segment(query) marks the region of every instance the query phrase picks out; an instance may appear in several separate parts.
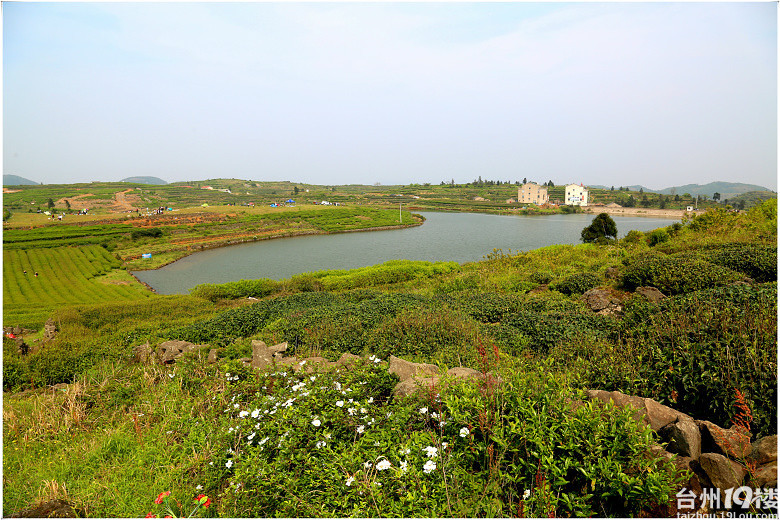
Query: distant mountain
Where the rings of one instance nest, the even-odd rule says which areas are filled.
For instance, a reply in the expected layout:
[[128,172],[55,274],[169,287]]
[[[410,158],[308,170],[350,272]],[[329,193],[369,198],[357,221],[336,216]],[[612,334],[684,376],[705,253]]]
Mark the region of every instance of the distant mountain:
[[4,174],[3,177],[3,186],[30,185],[38,185],[39,183],[30,180],[16,175],[12,175]]
[[703,185],[691,184],[667,188],[658,191],[658,193],[667,194],[671,194],[673,189],[675,194],[682,195],[686,192],[692,196],[703,195],[711,198],[715,192],[720,193],[721,199],[731,198],[740,194],[754,191],[763,192],[773,192],[770,189],[756,185],[741,183],[719,182],[714,182]]
[[169,183],[157,177],[149,176],[135,176],[133,177],[129,177],[121,180],[120,182],[124,182],[144,184],[157,185],[165,185]]
[[[632,191],[638,191],[642,190],[644,192],[652,193],[656,193],[656,191],[648,188],[641,185],[632,185],[630,186],[622,186],[624,188],[627,188]],[[589,188],[609,190],[613,187],[612,186],[594,185],[588,185]],[[616,192],[621,186],[615,185],[614,187]]]

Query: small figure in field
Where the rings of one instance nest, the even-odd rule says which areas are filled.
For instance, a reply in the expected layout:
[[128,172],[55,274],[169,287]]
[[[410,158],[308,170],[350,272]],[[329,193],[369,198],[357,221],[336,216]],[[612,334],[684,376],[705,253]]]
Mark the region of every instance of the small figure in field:
[[25,271],[24,269],[24,275],[28,274],[27,273],[26,269]]
[[38,277],[38,272],[35,272],[34,276],[37,277]]

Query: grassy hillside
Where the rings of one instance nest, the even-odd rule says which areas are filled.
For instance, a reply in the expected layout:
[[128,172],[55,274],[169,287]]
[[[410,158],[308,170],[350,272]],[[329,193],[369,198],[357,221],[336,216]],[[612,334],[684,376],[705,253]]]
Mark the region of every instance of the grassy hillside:
[[[572,407],[589,387],[651,397],[697,418],[728,426],[738,412],[734,396],[740,391],[751,411],[754,436],[777,433],[777,235],[777,201],[769,201],[743,215],[715,210],[653,233],[632,232],[618,243],[554,246],[514,255],[495,250],[485,261],[466,264],[398,262],[356,270],[310,273],[279,282],[251,281],[195,288],[191,295],[66,306],[57,311],[58,338],[21,357],[10,340],[4,341],[4,514],[42,498],[65,497],[86,516],[139,516],[165,513],[152,501],[168,489],[189,513],[194,495],[206,493],[213,503],[199,514],[231,517],[662,516],[686,477],[647,451],[656,434],[637,425],[628,413],[588,405]],[[454,384],[406,399],[391,396],[395,379],[384,369],[390,354],[445,366],[468,366],[493,374],[479,383]],[[289,355],[319,355],[334,361],[343,351],[366,356],[353,370],[305,374],[282,369],[260,374],[238,360],[251,355],[251,339],[289,343]],[[183,338],[205,346],[170,367],[133,362],[133,346]],[[593,313],[580,295],[592,286],[607,290],[624,310],[614,316]],[[668,298],[651,304],[633,291],[642,284],[665,288]],[[216,348],[221,361],[209,365],[205,355]],[[69,384],[54,392],[48,385]]]

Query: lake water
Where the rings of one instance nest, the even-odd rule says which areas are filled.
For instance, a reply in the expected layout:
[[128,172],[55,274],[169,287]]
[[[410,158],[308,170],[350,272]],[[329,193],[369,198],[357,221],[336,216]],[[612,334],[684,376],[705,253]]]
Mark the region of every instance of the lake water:
[[[190,288],[202,283],[221,283],[243,279],[269,278],[279,280],[299,273],[330,269],[347,269],[373,265],[396,259],[468,262],[481,260],[495,248],[516,251],[526,251],[553,244],[580,244],[580,233],[593,219],[594,215],[506,216],[484,214],[423,212],[426,222],[421,226],[405,229],[285,238],[262,241],[208,250],[191,255],[159,269],[133,272],[139,279],[153,287],[160,294],[186,294]],[[621,238],[633,229],[646,231],[669,225],[677,220],[640,217],[616,217],[615,221]]]

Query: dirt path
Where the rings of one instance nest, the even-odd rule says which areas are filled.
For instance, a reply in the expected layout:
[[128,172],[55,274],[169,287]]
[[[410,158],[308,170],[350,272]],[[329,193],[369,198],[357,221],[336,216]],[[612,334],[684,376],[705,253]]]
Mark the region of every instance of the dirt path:
[[79,199],[91,196],[94,194],[88,193],[70,197],[62,198],[56,201],[57,206],[64,206],[66,200],[70,202],[70,208],[74,210],[79,210],[87,208],[94,205],[94,201],[84,201]]
[[120,192],[115,193],[115,200],[111,206],[119,212],[128,212],[135,211],[138,209],[128,202],[126,197],[126,193],[134,191],[132,189],[127,189],[127,190]]
[[3,187],[3,193],[14,193],[22,191],[20,190],[13,190]]

